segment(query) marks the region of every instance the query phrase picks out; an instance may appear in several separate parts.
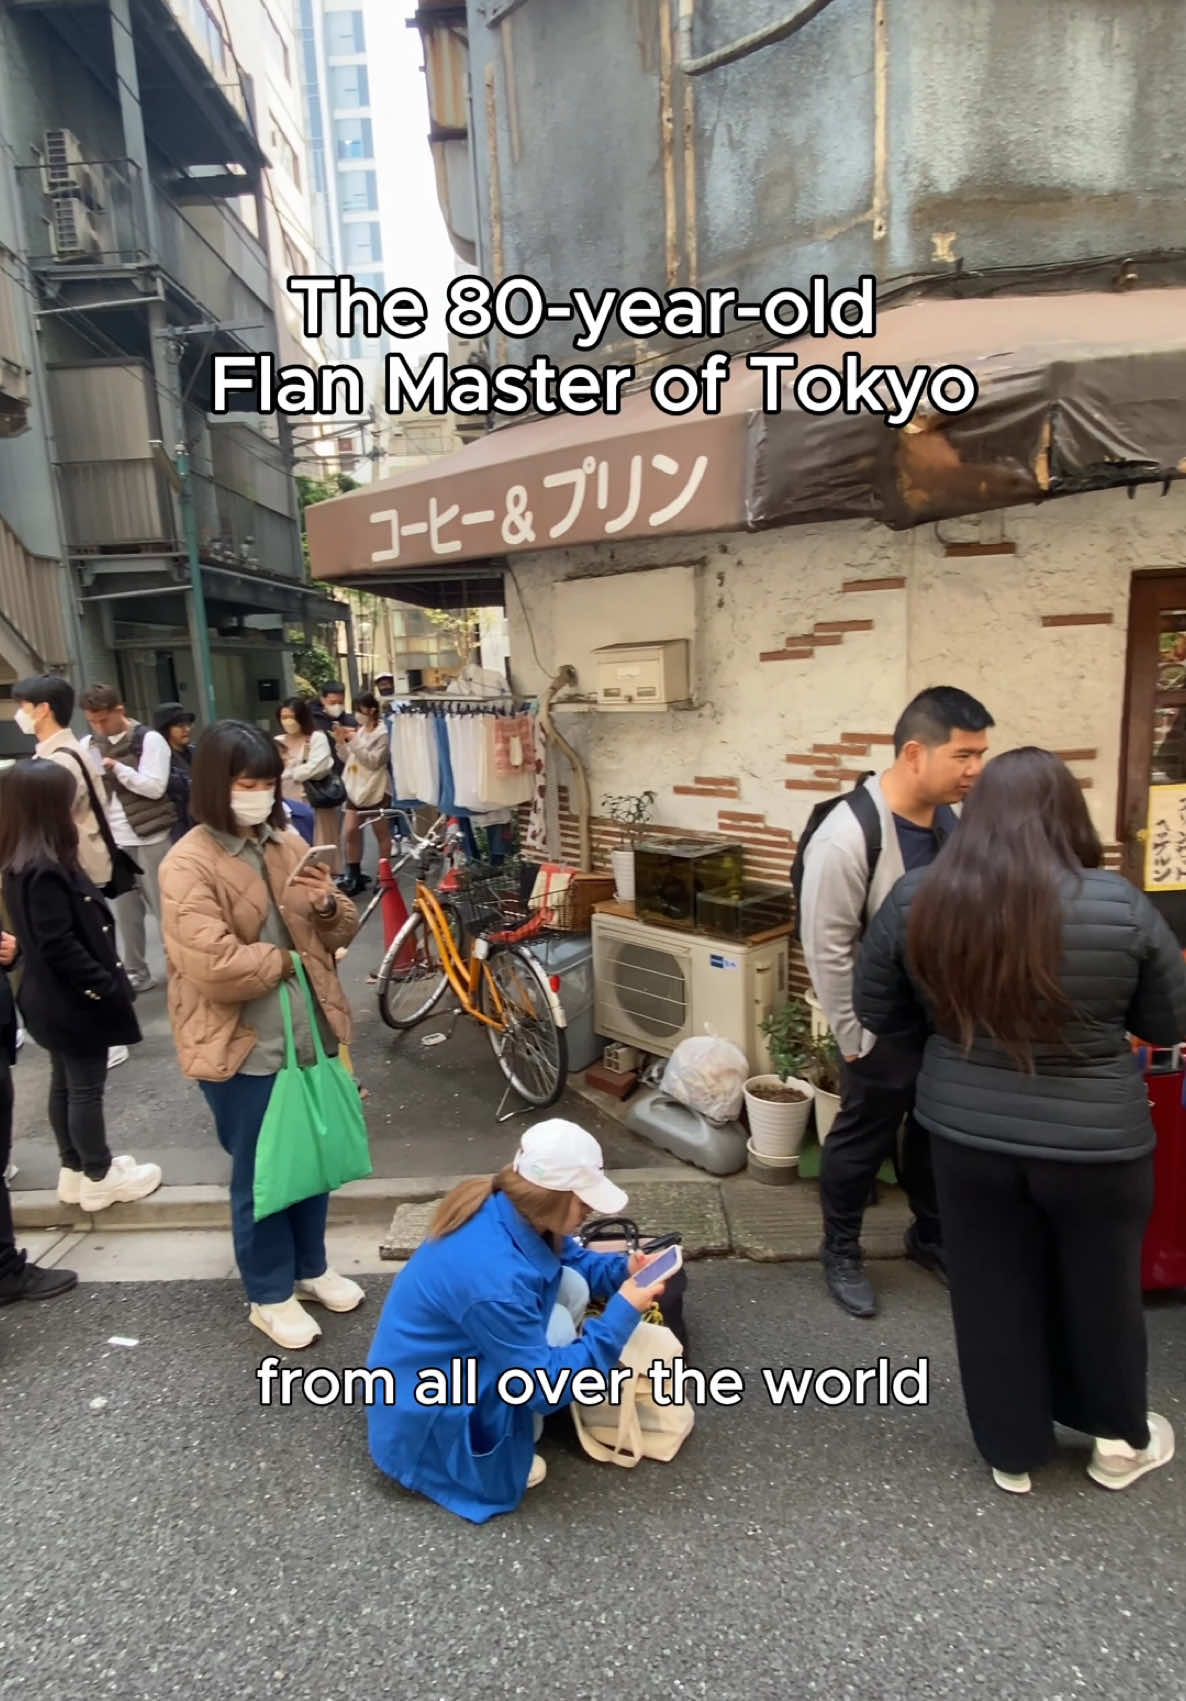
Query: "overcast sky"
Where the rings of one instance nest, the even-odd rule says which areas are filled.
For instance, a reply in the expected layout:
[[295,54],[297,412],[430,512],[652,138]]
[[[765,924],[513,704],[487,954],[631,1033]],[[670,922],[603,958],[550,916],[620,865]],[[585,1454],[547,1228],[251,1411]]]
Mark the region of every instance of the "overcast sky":
[[425,296],[430,310],[430,336],[424,345],[402,345],[410,359],[415,351],[448,347],[443,325],[444,292],[454,271],[454,256],[437,200],[435,175],[428,140],[429,120],[420,33],[404,22],[414,9],[414,0],[364,0],[375,143],[379,167],[379,190],[387,288],[413,286]]

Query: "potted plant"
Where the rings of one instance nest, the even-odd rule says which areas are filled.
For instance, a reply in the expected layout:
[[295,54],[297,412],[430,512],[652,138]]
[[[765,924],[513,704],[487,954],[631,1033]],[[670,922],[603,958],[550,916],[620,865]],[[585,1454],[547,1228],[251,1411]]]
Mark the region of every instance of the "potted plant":
[[610,853],[615,883],[616,895],[619,902],[633,902],[635,894],[634,850],[652,816],[657,794],[653,791],[646,791],[640,795],[608,796],[602,799],[602,808],[618,829],[621,843]]
[[816,1092],[809,1075],[815,1053],[811,1013],[805,1001],[794,996],[768,1013],[760,1027],[766,1041],[774,1073],[757,1075],[746,1081],[744,1089],[750,1132],[750,1145],[753,1155],[766,1164],[796,1165]]
[[815,1089],[814,1101],[816,1136],[821,1147],[825,1141],[840,1107],[842,1082],[841,1075],[841,1054],[831,1031],[827,1030],[813,1039],[811,1059],[808,1065],[808,1075]]

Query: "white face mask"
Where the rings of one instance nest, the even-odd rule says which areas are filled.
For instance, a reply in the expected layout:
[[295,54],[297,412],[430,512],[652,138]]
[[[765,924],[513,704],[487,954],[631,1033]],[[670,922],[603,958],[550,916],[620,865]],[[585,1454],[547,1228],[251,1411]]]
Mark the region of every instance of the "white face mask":
[[36,729],[33,717],[22,707],[16,710],[15,721],[21,732],[28,736],[35,736]]
[[273,790],[237,790],[233,789],[231,793],[231,811],[236,824],[242,827],[253,827],[261,825],[268,820],[274,806],[275,799]]
[[334,703],[324,705],[326,713],[333,719],[339,718],[344,712],[343,705]]

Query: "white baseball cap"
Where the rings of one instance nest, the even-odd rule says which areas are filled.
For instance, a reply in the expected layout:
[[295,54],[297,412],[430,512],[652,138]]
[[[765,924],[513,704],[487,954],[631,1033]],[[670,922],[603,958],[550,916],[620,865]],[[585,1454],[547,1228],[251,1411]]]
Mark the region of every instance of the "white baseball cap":
[[526,1180],[548,1190],[575,1193],[591,1210],[608,1215],[621,1214],[628,1202],[628,1195],[606,1177],[602,1152],[596,1139],[574,1122],[562,1119],[548,1119],[525,1131],[513,1162],[513,1169]]

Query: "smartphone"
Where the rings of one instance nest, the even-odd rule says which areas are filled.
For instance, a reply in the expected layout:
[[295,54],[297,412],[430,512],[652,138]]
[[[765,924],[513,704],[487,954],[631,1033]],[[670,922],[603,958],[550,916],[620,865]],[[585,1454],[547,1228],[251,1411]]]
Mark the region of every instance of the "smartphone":
[[332,870],[337,857],[337,847],[330,845],[315,845],[306,852],[297,867],[290,876],[287,883],[291,884],[306,868],[313,864],[319,864]]
[[662,1252],[654,1259],[635,1274],[634,1281],[641,1287],[645,1288],[670,1278],[682,1265],[682,1248],[678,1245],[674,1245]]

